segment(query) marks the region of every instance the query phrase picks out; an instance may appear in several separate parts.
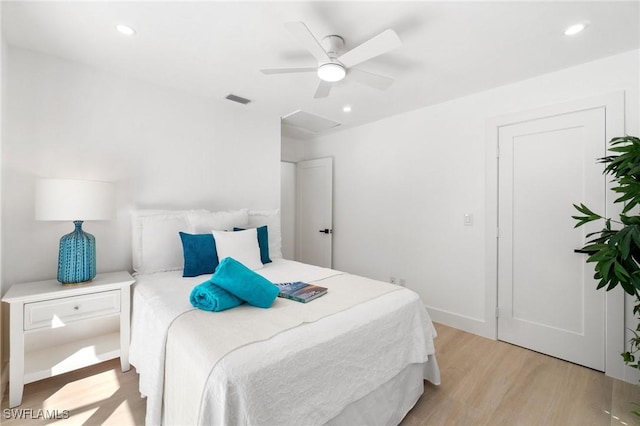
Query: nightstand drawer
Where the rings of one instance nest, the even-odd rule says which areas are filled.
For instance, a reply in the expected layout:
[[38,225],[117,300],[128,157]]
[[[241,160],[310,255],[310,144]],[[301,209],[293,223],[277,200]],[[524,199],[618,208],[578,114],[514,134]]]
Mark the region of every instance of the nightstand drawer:
[[28,303],[24,305],[24,329],[27,330],[48,327],[53,327],[62,326],[64,323],[86,319],[120,312],[120,290],[110,291],[64,298],[50,300],[39,302]]

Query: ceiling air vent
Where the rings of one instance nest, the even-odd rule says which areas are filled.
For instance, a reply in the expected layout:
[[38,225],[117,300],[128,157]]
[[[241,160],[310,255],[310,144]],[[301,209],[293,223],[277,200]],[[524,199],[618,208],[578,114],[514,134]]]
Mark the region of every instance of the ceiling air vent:
[[283,117],[282,118],[282,123],[286,125],[301,129],[313,133],[318,133],[341,125],[341,123],[332,120],[321,116],[300,110],[297,110]]
[[252,101],[251,100],[232,94],[230,94],[226,96],[226,99],[235,102],[245,105],[250,103]]

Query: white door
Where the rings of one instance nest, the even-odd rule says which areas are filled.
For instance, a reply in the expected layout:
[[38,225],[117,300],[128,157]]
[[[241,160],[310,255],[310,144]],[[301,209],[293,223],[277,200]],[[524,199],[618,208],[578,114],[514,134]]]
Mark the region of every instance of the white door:
[[528,348],[604,372],[605,342],[604,291],[596,289],[592,264],[587,265],[585,255],[573,252],[585,244],[587,233],[601,229],[602,223],[593,223],[577,229],[571,216],[577,214],[571,203],[583,203],[596,212],[605,213],[605,178],[602,165],[595,161],[606,154],[605,125],[605,108],[587,110],[547,117],[501,127],[499,131],[498,209],[499,225],[498,254],[498,339]]
[[296,257],[298,261],[328,268],[332,267],[332,208],[333,166],[332,157],[298,162],[296,169],[296,189],[297,207],[296,218],[297,226]]

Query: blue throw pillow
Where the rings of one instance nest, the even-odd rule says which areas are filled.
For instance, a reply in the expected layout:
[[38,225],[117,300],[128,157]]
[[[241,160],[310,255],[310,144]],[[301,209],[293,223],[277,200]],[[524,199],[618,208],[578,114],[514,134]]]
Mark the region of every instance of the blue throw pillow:
[[219,262],[214,239],[212,234],[191,234],[180,232],[180,237],[182,241],[183,248],[184,262],[183,277],[192,277],[205,274],[212,274],[215,270]]
[[[257,238],[260,251],[261,262],[264,264],[273,262],[270,258],[269,250],[269,246],[268,231],[267,226],[257,227]],[[240,228],[234,227],[233,231],[241,231],[246,229]]]

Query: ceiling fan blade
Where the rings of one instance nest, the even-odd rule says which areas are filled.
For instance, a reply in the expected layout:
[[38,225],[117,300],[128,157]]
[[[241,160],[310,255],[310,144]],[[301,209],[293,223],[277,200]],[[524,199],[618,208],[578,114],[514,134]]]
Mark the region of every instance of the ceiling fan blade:
[[275,74],[296,73],[313,72],[317,72],[317,67],[306,67],[304,68],[279,68],[261,69],[260,71],[264,74]]
[[349,51],[337,58],[344,66],[351,67],[359,64],[367,60],[380,55],[398,47],[401,46],[401,42],[394,30],[388,29]]
[[316,38],[312,34],[306,25],[302,22],[297,21],[295,22],[288,22],[284,24],[285,27],[320,63],[328,62],[331,60]]
[[315,93],[314,96],[315,99],[328,97],[330,93],[332,85],[332,83],[327,81],[321,80]]
[[381,90],[385,90],[391,86],[395,80],[393,78],[380,75],[364,71],[357,69],[351,68],[348,72],[348,76],[358,82],[377,89]]

